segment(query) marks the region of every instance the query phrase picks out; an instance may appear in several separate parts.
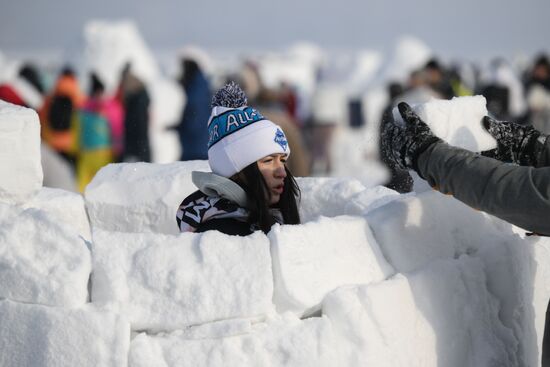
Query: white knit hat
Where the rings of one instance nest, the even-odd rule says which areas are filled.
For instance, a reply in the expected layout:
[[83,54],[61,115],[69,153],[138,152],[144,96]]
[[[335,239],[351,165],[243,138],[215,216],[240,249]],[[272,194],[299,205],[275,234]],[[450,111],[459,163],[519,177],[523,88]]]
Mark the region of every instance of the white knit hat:
[[246,96],[239,86],[232,81],[219,90],[214,96],[212,102],[212,112],[208,124],[209,137],[208,146],[208,154],[210,167],[214,173],[225,177],[230,177],[255,161],[274,153],[291,154],[285,134],[279,126],[264,118],[256,109],[246,106],[247,102]]

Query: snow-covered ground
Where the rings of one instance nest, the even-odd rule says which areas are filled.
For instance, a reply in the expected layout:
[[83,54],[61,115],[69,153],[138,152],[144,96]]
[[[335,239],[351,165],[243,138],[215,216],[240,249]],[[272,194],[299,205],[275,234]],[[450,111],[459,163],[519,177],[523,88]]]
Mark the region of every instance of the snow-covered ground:
[[[232,237],[217,232],[177,234],[175,212],[181,200],[195,189],[189,177],[192,170],[209,170],[206,161],[160,164],[133,163],[113,164],[101,169],[83,195],[41,187],[40,144],[37,114],[0,101],[0,147],[1,163],[0,193],[0,366],[368,366],[534,366],[539,365],[546,307],[550,296],[550,239],[524,236],[524,231],[432,190],[401,195],[377,184],[380,167],[365,165],[364,180],[348,178],[298,178],[302,193],[300,208],[303,225],[276,225],[268,235],[259,232],[247,237]],[[458,134],[463,144],[494,143],[475,132],[479,117],[485,113],[482,97],[417,105],[432,125],[441,124],[446,140]],[[457,127],[451,123],[456,120],[467,121]]]

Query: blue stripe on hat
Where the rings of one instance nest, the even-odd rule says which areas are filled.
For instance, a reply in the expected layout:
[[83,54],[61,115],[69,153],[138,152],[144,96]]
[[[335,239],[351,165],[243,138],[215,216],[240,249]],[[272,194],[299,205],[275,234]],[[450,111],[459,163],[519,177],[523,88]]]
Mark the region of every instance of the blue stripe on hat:
[[217,116],[212,119],[208,127],[209,136],[208,147],[209,148],[227,136],[251,124],[265,119],[257,110],[251,107],[247,107],[242,110],[238,109],[231,110]]

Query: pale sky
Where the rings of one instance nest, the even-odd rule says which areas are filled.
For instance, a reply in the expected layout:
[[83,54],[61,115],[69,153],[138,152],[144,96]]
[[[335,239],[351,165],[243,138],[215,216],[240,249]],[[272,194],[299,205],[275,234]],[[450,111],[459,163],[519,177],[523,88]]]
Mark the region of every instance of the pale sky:
[[505,56],[521,53],[531,54],[550,50],[550,0],[464,0],[460,1],[440,0],[355,0],[324,1],[306,0],[236,0],[228,1],[108,0],[85,1],[65,0],[0,0],[0,50],[66,49],[76,47],[80,41],[84,24],[91,19],[134,19],[147,44],[154,49],[170,49],[193,43],[207,48],[264,49],[284,47],[296,41],[310,41],[326,48],[358,48],[388,51],[399,36],[409,34],[418,37],[437,53],[448,56],[469,58],[493,56]]

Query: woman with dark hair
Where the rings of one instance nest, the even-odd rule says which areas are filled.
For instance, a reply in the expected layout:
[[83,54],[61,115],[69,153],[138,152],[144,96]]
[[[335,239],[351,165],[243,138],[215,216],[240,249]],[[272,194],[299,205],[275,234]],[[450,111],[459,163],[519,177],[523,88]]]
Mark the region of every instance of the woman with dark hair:
[[208,144],[208,152],[209,162],[212,172],[192,172],[193,183],[200,189],[184,199],[180,205],[176,215],[178,226],[181,232],[204,232],[210,230],[218,230],[227,234],[244,236],[260,230],[267,234],[273,224],[300,224],[297,200],[300,196],[300,190],[294,178],[285,164],[290,152],[286,137],[280,127],[263,117],[256,109],[247,106],[246,96],[239,86],[231,82],[218,91],[212,100],[212,113],[208,122],[209,139]]

